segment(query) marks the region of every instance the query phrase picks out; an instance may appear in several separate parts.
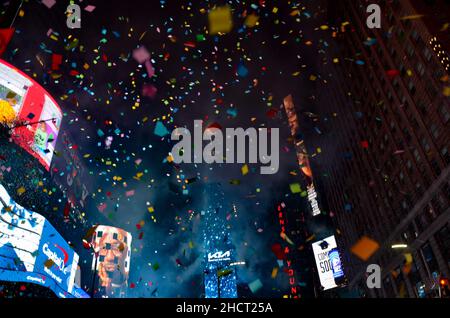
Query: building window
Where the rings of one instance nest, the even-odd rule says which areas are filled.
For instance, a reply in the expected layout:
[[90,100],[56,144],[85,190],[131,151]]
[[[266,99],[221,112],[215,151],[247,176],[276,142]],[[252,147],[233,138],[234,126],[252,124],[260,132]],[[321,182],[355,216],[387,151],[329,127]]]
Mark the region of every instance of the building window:
[[119,263],[119,259],[116,255],[114,258],[114,264],[118,264]]
[[418,181],[417,181],[415,186],[416,188],[417,194],[420,194],[418,195],[422,194],[423,190],[422,192],[423,189],[421,183]]
[[440,166],[439,165],[436,160],[432,159],[434,160],[431,160],[431,165],[432,169],[437,177],[438,176],[439,176],[441,172]]
[[105,245],[105,249],[107,250],[111,250],[111,244],[110,243],[106,243]]
[[449,155],[447,146],[445,146],[445,147],[441,149],[441,154],[444,159],[444,161],[448,164],[450,164],[450,157]]
[[114,233],[113,235],[113,239],[116,240],[118,239],[118,233]]
[[103,234],[103,232],[102,231],[98,231],[97,233],[97,237],[101,238]]
[[450,267],[450,224],[446,224],[435,236],[437,242],[443,257],[449,267]]
[[416,149],[414,149],[413,154],[417,162],[420,163],[421,161],[421,157],[418,150]]
[[397,90],[399,83],[397,78],[396,77],[393,81],[393,85]]
[[407,54],[410,56],[408,57],[412,57],[414,54],[414,47],[410,44],[408,44],[407,49],[406,48]]
[[432,55],[432,54],[428,47],[426,47],[425,49],[424,47],[423,53],[425,58],[428,62],[431,61]]
[[416,89],[414,83],[411,81],[409,81],[408,87],[411,94],[412,95],[414,95],[416,91]]
[[411,171],[412,169],[412,163],[409,159],[406,164],[408,170]]
[[391,102],[393,98],[391,93],[389,90],[387,93],[388,100]]
[[449,113],[447,108],[445,104],[443,105],[439,108],[439,111],[442,116],[442,119],[445,124],[450,120],[450,113]]
[[422,77],[424,75],[425,69],[425,68],[423,64],[419,62],[417,65],[417,71],[420,77]]
[[402,202],[402,207],[405,211],[406,210],[408,209],[408,205],[406,201],[404,199]]
[[393,131],[395,131],[395,125],[394,121],[391,121],[390,125],[390,129]]
[[429,152],[430,150],[430,146],[427,140],[425,139],[427,138],[423,138],[422,141],[422,145],[425,152]]
[[427,115],[427,107],[424,101],[423,100],[419,100],[417,103],[417,107],[420,112],[423,116]]
[[105,256],[104,255],[100,255],[99,258],[99,260],[97,260],[101,263],[104,262],[105,258]]
[[415,30],[414,29],[411,33],[411,37],[416,41],[419,39],[419,35],[417,31]]
[[440,134],[439,129],[436,124],[432,124],[430,127],[431,134],[432,134],[435,139],[437,139],[438,138]]
[[423,253],[423,255],[430,271],[432,273],[434,272],[439,273],[439,270],[437,262],[431,247],[427,242],[421,249]]

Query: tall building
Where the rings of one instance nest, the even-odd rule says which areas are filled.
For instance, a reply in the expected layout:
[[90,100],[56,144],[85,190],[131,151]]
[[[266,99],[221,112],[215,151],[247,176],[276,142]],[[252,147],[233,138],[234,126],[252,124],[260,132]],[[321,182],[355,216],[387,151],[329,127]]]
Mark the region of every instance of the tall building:
[[225,195],[221,186],[218,182],[205,185],[205,191],[206,209],[201,213],[204,219],[203,224],[203,235],[205,255],[204,279],[205,293],[205,298],[237,298],[237,280],[235,267],[231,264],[234,262],[236,252],[231,240],[231,237],[227,222],[227,214],[231,209],[231,204],[227,205],[225,201]]
[[[327,177],[323,177],[326,199],[334,216],[334,223],[341,234],[337,238],[347,251],[364,235],[378,242],[380,247],[366,262],[352,255],[348,255],[345,266],[351,288],[363,289],[369,297],[420,297],[437,294],[437,277],[449,277],[450,251],[450,166],[449,143],[450,103],[447,91],[449,84],[447,59],[449,42],[445,24],[437,25],[440,20],[448,22],[449,1],[415,1],[409,0],[377,1],[382,11],[381,29],[369,29],[366,24],[366,1],[347,0],[333,1],[328,3],[328,22],[336,27],[328,46],[329,58],[324,59],[321,68],[322,85],[318,103],[321,113],[335,113],[336,117],[324,123],[327,134],[321,140],[321,146],[328,153],[316,161]],[[367,289],[364,273],[368,264],[379,264],[382,269],[382,289]],[[406,249],[393,249],[392,244],[407,244]]]

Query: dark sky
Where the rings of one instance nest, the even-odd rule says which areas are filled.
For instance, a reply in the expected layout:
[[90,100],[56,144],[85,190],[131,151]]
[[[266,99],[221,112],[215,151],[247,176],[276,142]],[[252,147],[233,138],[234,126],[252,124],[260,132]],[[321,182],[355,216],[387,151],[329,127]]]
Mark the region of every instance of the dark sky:
[[[31,0],[24,4],[24,16],[16,19],[15,26],[17,30],[3,58],[33,77],[53,95],[65,113],[62,129],[71,135],[90,174],[86,182],[94,194],[86,217],[89,224],[100,223],[120,227],[132,233],[133,241],[130,282],[137,285],[129,291],[129,296],[198,297],[202,295],[202,242],[199,235],[200,213],[203,206],[202,186],[204,182],[222,182],[229,205],[235,204],[238,211],[238,221],[230,228],[240,260],[245,260],[248,265],[238,270],[239,283],[245,285],[259,278],[264,285],[256,296],[282,296],[289,280],[284,272],[275,279],[270,278],[272,270],[278,264],[269,247],[280,240],[274,205],[290,194],[289,184],[300,180],[288,172],[297,171],[295,154],[288,140],[289,131],[284,113],[280,106],[285,95],[292,94],[299,112],[314,111],[315,82],[309,77],[316,74],[327,32],[319,29],[323,17],[317,1],[228,1],[233,15],[233,28],[227,35],[208,36],[208,11],[215,5],[224,5],[227,1],[105,1],[85,0],[80,4],[82,9],[87,5],[97,6],[93,12],[82,11],[82,27],[76,31],[66,28],[64,11],[69,1],[58,0],[51,9],[37,1]],[[216,123],[223,127],[280,127],[280,169],[276,175],[259,175],[259,165],[250,165],[250,173],[243,177],[240,164],[226,165],[206,165],[182,164],[180,171],[164,161],[173,144],[169,135],[162,138],[153,134],[156,119],[162,121],[169,131],[180,126],[191,128],[195,119],[204,119],[205,126]],[[149,79],[144,68],[130,55],[137,46],[144,46],[150,53],[156,75]],[[169,188],[169,183],[177,183],[177,175],[186,178],[199,177],[198,181],[188,186],[189,195],[177,194]],[[259,25],[252,28],[244,27],[245,14],[259,15]],[[154,98],[143,97],[141,93],[144,84],[152,84],[158,91]],[[63,63],[58,70],[51,70],[52,54],[63,55]],[[310,134],[317,123],[308,122],[302,115],[303,133]],[[155,208],[156,224],[151,220],[147,202]],[[237,70],[242,63],[249,72],[246,76],[238,75]],[[114,136],[111,148],[105,149],[105,136]],[[78,45],[68,51],[65,47],[76,37],[79,41]],[[139,172],[145,173],[139,182],[132,178]],[[230,185],[230,179],[240,179],[241,185]],[[102,203],[108,204],[102,213],[96,207]],[[135,227],[140,221],[146,222],[141,231]],[[126,197],[125,192],[135,190],[134,196]],[[50,28],[57,40],[47,36]],[[70,75],[73,69],[84,77]],[[161,267],[156,271],[150,266],[156,263]],[[272,118],[266,114],[271,110],[277,115]],[[89,276],[85,275],[83,284],[89,284]],[[109,159],[115,163],[114,167],[105,164]],[[229,110],[237,111],[237,116],[230,116]],[[189,211],[194,211],[194,217],[189,221]],[[97,130],[102,129],[105,135],[100,137]],[[204,35],[204,41],[198,41],[198,35]],[[88,265],[92,260],[82,258]],[[119,175],[122,181],[113,181]],[[139,166],[134,162],[143,159]],[[183,265],[177,265],[178,258]]]

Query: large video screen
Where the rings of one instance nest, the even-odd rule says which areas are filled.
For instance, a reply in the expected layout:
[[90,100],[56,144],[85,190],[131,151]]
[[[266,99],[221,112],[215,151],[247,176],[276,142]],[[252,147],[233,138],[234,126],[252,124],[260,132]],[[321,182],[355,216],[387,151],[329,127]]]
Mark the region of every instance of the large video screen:
[[127,287],[130,267],[131,247],[132,237],[130,233],[122,229],[109,226],[99,225],[96,229],[93,241],[94,248],[99,251],[98,255],[94,255],[93,264],[93,270],[95,267],[99,280],[99,285],[106,296],[123,297]]
[[48,287],[60,296],[59,292],[72,293],[79,257],[50,223],[41,215],[23,208],[12,199],[4,187],[0,183],[0,280],[11,281],[23,281],[35,283]]
[[0,59],[0,101],[7,102],[11,106],[15,113],[16,117],[13,123],[9,123],[13,131],[12,137],[14,141],[36,158],[48,170],[49,170],[56,144],[62,118],[62,113],[59,107],[52,97],[37,83],[19,70]]

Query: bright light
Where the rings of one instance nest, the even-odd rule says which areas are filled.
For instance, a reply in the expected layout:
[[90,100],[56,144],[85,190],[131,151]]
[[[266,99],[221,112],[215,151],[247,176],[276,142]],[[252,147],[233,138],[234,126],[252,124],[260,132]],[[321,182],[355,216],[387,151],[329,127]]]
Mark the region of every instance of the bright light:
[[406,248],[408,247],[407,244],[394,244],[396,245],[392,245],[391,248],[395,249],[400,248]]

